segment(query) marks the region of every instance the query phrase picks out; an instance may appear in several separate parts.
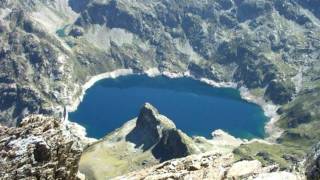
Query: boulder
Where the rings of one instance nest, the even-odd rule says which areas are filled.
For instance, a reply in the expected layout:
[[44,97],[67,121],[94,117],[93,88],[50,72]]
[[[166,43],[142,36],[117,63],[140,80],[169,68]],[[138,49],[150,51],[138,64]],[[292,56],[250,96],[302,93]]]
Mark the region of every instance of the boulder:
[[260,161],[255,160],[251,161],[248,161],[244,160],[246,161],[241,161],[233,164],[229,170],[228,169],[227,177],[229,178],[242,177],[244,178],[251,174],[256,173],[261,169],[262,165]]

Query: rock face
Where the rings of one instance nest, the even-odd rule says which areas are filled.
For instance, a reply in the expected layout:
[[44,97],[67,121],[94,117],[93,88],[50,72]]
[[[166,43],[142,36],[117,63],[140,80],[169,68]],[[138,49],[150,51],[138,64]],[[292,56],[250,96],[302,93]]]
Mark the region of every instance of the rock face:
[[152,153],[157,160],[158,158],[161,162],[164,161],[176,158],[183,157],[196,152],[196,150],[191,146],[192,144],[192,140],[186,135],[181,131],[176,129],[170,129],[162,131],[164,132],[160,140],[155,146],[152,150]]
[[127,135],[126,139],[136,144],[137,147],[140,147],[142,144],[144,150],[148,149],[155,144],[159,142],[162,136],[163,130],[166,130],[175,128],[175,125],[173,124],[171,120],[167,119],[165,116],[161,116],[157,110],[153,106],[148,103],[146,103],[141,109],[137,120],[135,128]]
[[142,108],[138,117],[135,128],[126,136],[126,140],[135,144],[136,144],[136,147],[140,147],[140,144],[143,144],[142,150],[152,149],[151,151],[155,158],[163,161],[175,158],[183,157],[197,152],[198,150],[194,147],[192,143],[192,139],[185,134],[180,130],[176,128],[175,124],[169,119],[163,115],[159,114],[158,110],[148,103],[146,103]]
[[144,169],[140,171],[130,173],[126,175],[113,178],[116,179],[139,179],[154,180],[165,179],[184,180],[191,179],[195,180],[210,179],[220,180],[227,179],[256,179],[273,180],[274,178],[278,179],[297,180],[303,179],[301,175],[278,170],[277,166],[272,166],[262,167],[261,163],[255,160],[249,161],[243,161],[235,162],[232,154],[213,154],[207,153],[205,154],[192,155],[184,158],[168,161],[150,168]]
[[18,128],[12,128],[0,127],[0,173],[1,179],[71,179],[69,180],[77,179],[78,168],[78,164],[82,150],[77,142],[73,141],[72,136],[68,134],[64,127],[63,123],[59,120],[51,117],[35,116],[32,115],[24,119]]
[[160,161],[164,161],[169,159],[182,157],[196,152],[196,150],[188,144],[192,141],[192,140],[180,130],[176,129],[175,124],[170,120],[163,115],[159,114],[158,110],[154,108],[150,103],[146,103],[142,108],[138,117],[135,128],[126,136],[126,140],[133,143],[138,147],[142,147],[144,151],[152,148],[152,152],[156,159],[159,159]]

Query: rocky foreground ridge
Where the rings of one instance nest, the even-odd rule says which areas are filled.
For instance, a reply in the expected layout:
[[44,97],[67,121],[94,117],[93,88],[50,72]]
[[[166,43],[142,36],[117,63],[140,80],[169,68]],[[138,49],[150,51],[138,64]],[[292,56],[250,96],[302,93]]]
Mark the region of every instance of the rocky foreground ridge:
[[78,165],[82,151],[80,144],[75,140],[65,127],[65,126],[61,120],[50,117],[46,117],[39,115],[31,115],[23,120],[20,124],[20,126],[15,128],[0,127],[0,179],[8,180],[19,179],[24,179],[28,180],[33,179],[63,179],[70,180],[77,179]]
[[156,166],[122,176],[114,178],[118,180],[123,179],[141,179],[150,180],[169,179],[186,180],[191,179],[195,180],[210,179],[218,180],[229,179],[244,179],[267,180],[274,180],[278,179],[289,180],[301,180],[305,178],[299,174],[297,174],[279,170],[279,169],[276,165],[263,167],[260,161],[254,160],[249,161],[245,160],[235,162],[232,154],[227,154],[223,155],[218,153],[205,153],[207,154],[193,155],[189,156],[185,158],[168,161]]

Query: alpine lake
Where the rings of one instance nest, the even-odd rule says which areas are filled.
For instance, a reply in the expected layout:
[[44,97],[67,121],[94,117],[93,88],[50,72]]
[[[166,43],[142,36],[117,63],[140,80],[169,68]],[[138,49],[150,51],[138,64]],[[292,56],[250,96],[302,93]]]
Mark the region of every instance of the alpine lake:
[[217,129],[221,129],[236,137],[249,139],[256,138],[263,138],[265,134],[264,126],[268,120],[260,106],[242,99],[238,90],[231,88],[216,88],[200,81],[185,77],[181,78],[170,78],[163,76],[149,77],[145,75],[130,75],[128,76],[123,76],[113,79],[104,79],[96,83],[87,90],[83,100],[79,105],[76,111],[69,113],[69,119],[74,122],[78,123],[86,128],[88,137],[101,138],[118,128],[127,121],[137,117],[140,109],[144,103],[148,102],[157,108],[161,114],[165,115],[175,123],[177,128],[192,136],[203,136],[209,138],[211,137],[211,132]]

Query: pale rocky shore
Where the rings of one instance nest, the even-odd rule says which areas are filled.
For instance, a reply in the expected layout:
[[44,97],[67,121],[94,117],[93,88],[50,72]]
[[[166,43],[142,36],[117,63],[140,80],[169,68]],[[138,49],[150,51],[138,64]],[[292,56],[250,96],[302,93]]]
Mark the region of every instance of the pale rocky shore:
[[284,131],[280,128],[276,126],[276,122],[279,120],[280,116],[277,112],[279,106],[276,105],[269,101],[268,103],[264,98],[255,96],[246,88],[244,87],[240,87],[239,90],[242,97],[244,99],[250,102],[252,102],[260,106],[263,110],[265,114],[269,119],[265,126],[265,129],[267,136],[266,140],[272,142],[273,142],[278,138],[280,137],[283,132]]
[[82,101],[87,89],[88,89],[92,86],[97,82],[104,79],[112,78],[116,78],[122,76],[128,75],[132,75],[133,74],[133,70],[131,69],[120,69],[113,71],[100,74],[97,75],[92,77],[85,83],[79,88],[80,94],[78,95],[71,95],[70,99],[73,99],[71,104],[67,105],[67,107],[66,107],[68,112],[72,112],[76,110],[78,106],[81,102]]

